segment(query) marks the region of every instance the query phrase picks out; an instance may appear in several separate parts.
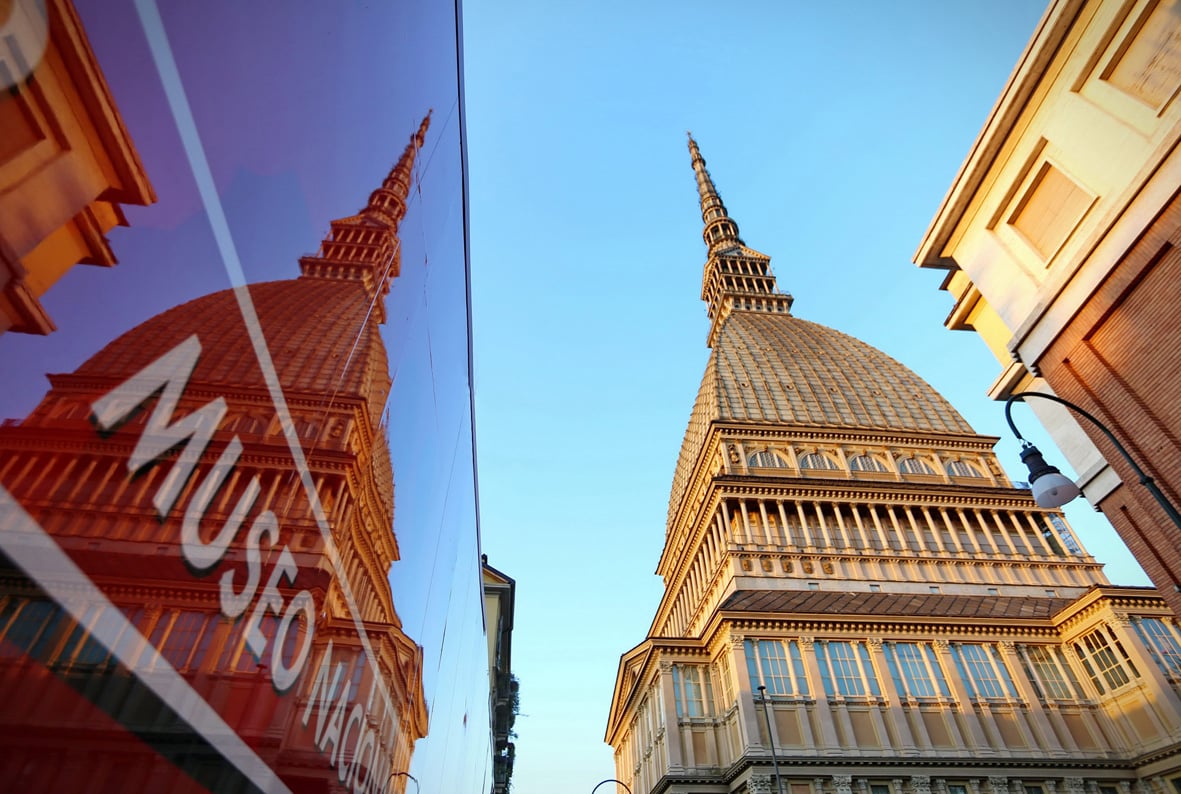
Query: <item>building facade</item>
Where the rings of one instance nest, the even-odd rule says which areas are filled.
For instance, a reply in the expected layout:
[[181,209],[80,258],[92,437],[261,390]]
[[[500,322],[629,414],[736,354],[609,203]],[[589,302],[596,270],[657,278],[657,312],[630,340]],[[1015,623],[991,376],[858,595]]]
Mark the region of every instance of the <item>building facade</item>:
[[[918,265],[947,271],[942,285],[956,301],[945,322],[949,329],[977,331],[1002,364],[988,394],[999,400],[1021,391],[1044,391],[1074,403],[1103,421],[1176,506],[1181,489],[1181,462],[1176,441],[1181,428],[1177,397],[1181,373],[1176,319],[1181,202],[1181,102],[1181,13],[1175,3],[1065,0],[1051,3],[915,255]],[[1078,474],[1086,499],[1104,512],[1173,609],[1181,615],[1181,533],[1098,429],[1048,401],[1029,402]]]
[[76,263],[111,267],[118,261],[105,236],[116,225],[126,225],[123,204],[147,205],[156,198],[76,11],[69,0],[8,3],[0,53],[0,203],[0,331],[48,334],[57,327],[40,299]]
[[512,670],[512,637],[515,609],[516,581],[487,563],[487,555],[482,555],[486,630],[488,641],[488,666],[494,754],[494,767],[493,794],[505,794],[509,791],[516,751],[513,728],[519,709],[519,684]]
[[791,296],[779,291],[768,257],[744,244],[690,138],[708,252],[701,294],[708,307],[710,354],[673,477],[664,547],[657,570],[666,588],[646,639],[620,658],[605,739],[615,750],[616,776],[633,792],[790,792],[794,794],[1013,794],[1171,792],[1181,769],[1181,637],[1166,603],[1151,589],[1112,586],[1057,511],[1043,510],[1004,476],[991,450],[996,439],[977,435],[947,401],[907,368],[860,340],[794,316]]
[[[394,524],[394,476],[382,418],[392,381],[378,324],[385,321],[384,297],[400,269],[397,229],[405,213],[415,158],[427,135],[428,115],[389,175],[357,215],[335,221],[318,254],[302,258],[300,278],[250,286],[258,326],[235,318],[237,297],[230,290],[209,294],[158,315],[111,342],[73,373],[51,376],[51,391],[24,421],[0,428],[0,455],[8,533],[44,533],[98,591],[78,616],[71,607],[68,582],[38,583],[36,561],[18,548],[3,575],[0,641],[5,644],[4,689],[21,695],[0,712],[6,759],[29,789],[76,788],[78,770],[104,777],[121,768],[133,780],[168,789],[195,780],[212,791],[246,790],[259,783],[191,728],[196,718],[151,685],[151,676],[165,663],[193,695],[210,705],[283,784],[297,792],[403,791],[405,777],[386,788],[392,772],[408,770],[415,743],[429,730],[422,686],[422,649],[402,628],[387,577],[399,554]],[[276,410],[251,346],[255,334],[285,341],[272,360],[289,411]],[[340,381],[329,366],[350,354],[355,361]],[[292,435],[307,453],[302,465],[287,450]],[[63,754],[60,736],[72,737]]]

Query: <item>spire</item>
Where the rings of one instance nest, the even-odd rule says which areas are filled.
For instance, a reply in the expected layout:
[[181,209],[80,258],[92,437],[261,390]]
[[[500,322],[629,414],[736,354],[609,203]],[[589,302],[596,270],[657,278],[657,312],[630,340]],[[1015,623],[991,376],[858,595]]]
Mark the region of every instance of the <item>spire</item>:
[[413,165],[418,151],[422,148],[430,121],[432,111],[428,110],[417,131],[412,137],[397,163],[391,170],[381,186],[371,194],[366,208],[361,212],[361,216],[369,220],[386,224],[395,232],[406,211],[406,203],[411,186]]
[[729,218],[727,211],[713,183],[697,144],[689,131],[688,143],[699,192],[702,218],[704,223],[703,237],[711,254],[717,250],[742,244],[736,222]]
[[702,298],[707,304],[711,324],[707,344],[713,347],[724,321],[733,311],[753,311],[778,314],[789,314],[793,300],[791,295],[780,292],[770,268],[770,257],[747,247],[740,237],[737,224],[729,216],[711,178],[696,142],[689,132],[688,144],[699,193],[702,217],[704,224],[703,237],[710,253],[703,274]]
[[[324,239],[316,255],[301,257],[300,264],[303,277],[320,278],[361,282],[371,296],[388,294],[390,281],[400,273],[400,245],[397,235],[398,228],[406,213],[413,177],[413,168],[417,155],[424,143],[431,116],[429,110],[399,158],[379,187],[371,193],[367,205],[356,215],[332,221],[330,232]],[[374,309],[380,323],[385,321],[384,301],[377,301]]]

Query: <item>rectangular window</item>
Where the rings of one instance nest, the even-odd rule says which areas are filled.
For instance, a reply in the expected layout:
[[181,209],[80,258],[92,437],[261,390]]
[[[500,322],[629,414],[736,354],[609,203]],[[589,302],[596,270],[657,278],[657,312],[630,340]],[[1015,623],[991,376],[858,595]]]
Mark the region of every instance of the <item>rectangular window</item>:
[[934,697],[936,692],[924,659],[919,646],[914,643],[894,643],[889,647],[896,657],[905,691],[910,697]]
[[960,784],[947,784],[947,790],[948,794],[967,794],[967,786]]
[[832,678],[836,688],[836,692],[843,696],[864,696],[865,692],[852,643],[844,642],[828,642],[827,649]]
[[1076,654],[1084,666],[1093,683],[1100,694],[1104,693],[1104,682],[1108,689],[1115,690],[1129,683],[1131,679],[1125,666],[1125,662],[1134,675],[1138,675],[1120,644],[1106,635],[1100,628],[1082,637],[1074,646]]
[[1043,696],[1049,699],[1067,700],[1073,697],[1065,675],[1059,664],[1058,659],[1050,648],[1045,646],[1029,645],[1021,649],[1028,660],[1033,679],[1038,686]]
[[1008,697],[1018,697],[1008,671],[994,646],[979,644],[953,644],[951,648],[954,659],[962,677],[968,685],[972,695],[979,699],[998,699]]
[[1171,678],[1181,678],[1181,645],[1178,640],[1177,629],[1169,622],[1156,618],[1142,618],[1131,623],[1151,653],[1154,659],[1165,675]]
[[721,699],[718,704],[718,709],[723,712],[727,710],[733,705],[734,701],[731,676],[730,653],[726,649],[718,659],[717,670],[717,678],[720,684],[718,693]]
[[785,642],[777,640],[746,640],[744,644],[748,671],[752,688],[757,692],[759,686],[765,686],[768,695],[804,695],[809,693],[797,641],[793,640]]
[[676,696],[676,708],[677,716],[700,717],[706,716],[706,708],[711,696],[708,670],[698,665],[673,665],[672,672],[673,685]]
[[880,692],[873,666],[870,660],[868,649],[863,642],[827,641],[819,641],[814,645],[821,672],[822,682],[827,695],[832,696],[839,695],[843,697],[863,697],[867,695],[879,696]]

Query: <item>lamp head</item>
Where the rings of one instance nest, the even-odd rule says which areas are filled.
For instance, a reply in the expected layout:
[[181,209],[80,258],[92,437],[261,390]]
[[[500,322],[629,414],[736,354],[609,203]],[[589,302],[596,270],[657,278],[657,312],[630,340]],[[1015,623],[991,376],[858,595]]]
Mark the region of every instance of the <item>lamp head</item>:
[[1029,469],[1029,481],[1035,501],[1040,507],[1053,508],[1062,506],[1079,495],[1080,491],[1076,484],[1063,475],[1059,469],[1046,463],[1041,452],[1034,445],[1026,445],[1022,450],[1020,457]]

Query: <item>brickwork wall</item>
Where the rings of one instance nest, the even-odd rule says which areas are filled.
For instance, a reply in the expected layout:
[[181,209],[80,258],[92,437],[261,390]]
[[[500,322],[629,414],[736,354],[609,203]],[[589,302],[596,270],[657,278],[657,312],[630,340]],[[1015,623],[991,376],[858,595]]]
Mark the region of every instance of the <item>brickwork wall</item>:
[[[1181,352],[1181,192],[1153,222],[1035,365],[1058,395],[1082,407],[1104,422],[1177,507],[1181,504]],[[1125,483],[1099,505],[1177,614],[1181,616],[1181,527],[1175,526],[1111,444],[1083,419],[1081,424]]]

